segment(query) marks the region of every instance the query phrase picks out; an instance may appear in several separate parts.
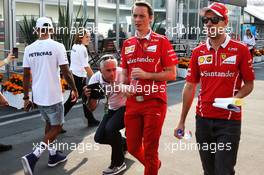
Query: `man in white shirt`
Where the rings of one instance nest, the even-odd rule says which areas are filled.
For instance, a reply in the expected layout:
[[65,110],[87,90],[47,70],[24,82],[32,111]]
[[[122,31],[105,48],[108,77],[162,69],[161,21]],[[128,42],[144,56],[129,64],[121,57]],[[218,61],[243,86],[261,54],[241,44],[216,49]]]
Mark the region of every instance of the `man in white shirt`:
[[[108,144],[112,146],[111,164],[107,169],[103,171],[103,174],[111,175],[120,173],[126,169],[126,165],[124,161],[124,151],[126,148],[126,144],[125,140],[121,135],[120,130],[124,128],[124,118],[126,98],[124,94],[125,86],[122,83],[122,69],[119,67],[117,67],[117,60],[111,55],[105,55],[100,63],[100,71],[96,72],[89,81],[89,85],[93,84],[98,83],[104,87],[108,105],[108,109],[105,114],[101,122],[98,127],[94,138],[97,143],[104,144]],[[93,99],[93,90],[87,87],[83,90],[88,99],[88,108],[93,112],[97,106],[97,99]]]
[[22,157],[22,162],[25,173],[26,174],[32,175],[37,161],[47,147],[49,151],[49,159],[48,166],[53,167],[62,162],[66,161],[67,157],[61,154],[57,151],[52,143],[56,138],[60,132],[64,121],[64,110],[62,102],[63,102],[62,89],[60,82],[59,69],[60,69],[72,91],[71,95],[73,101],[78,99],[78,93],[71,73],[68,66],[68,61],[64,45],[50,39],[50,33],[53,31],[52,22],[48,17],[42,17],[37,20],[36,27],[39,35],[39,39],[30,45],[26,47],[23,60],[24,74],[24,84],[23,82],[24,90],[24,108],[27,112],[32,104],[28,95],[30,83],[30,73],[32,76],[32,87],[33,101],[38,107],[42,117],[46,123],[45,134],[44,138],[36,148],[35,147],[33,152]]

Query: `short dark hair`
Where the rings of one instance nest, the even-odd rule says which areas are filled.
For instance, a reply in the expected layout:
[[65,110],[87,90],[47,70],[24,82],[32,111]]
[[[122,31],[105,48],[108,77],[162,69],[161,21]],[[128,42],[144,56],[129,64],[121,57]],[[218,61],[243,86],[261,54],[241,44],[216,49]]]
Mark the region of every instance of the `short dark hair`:
[[133,14],[133,10],[135,6],[142,6],[147,8],[148,10],[148,12],[149,16],[153,16],[154,12],[153,14],[153,8],[152,7],[148,2],[144,1],[136,1],[132,7],[132,12]]
[[40,35],[45,34],[54,34],[54,30],[53,26],[52,28],[50,24],[46,23],[44,23],[42,28],[38,28],[38,33],[42,34]]
[[81,39],[86,35],[84,34],[88,34],[87,30],[83,29],[85,30],[79,30],[78,33],[76,33],[74,40],[74,44],[81,44],[82,43]]

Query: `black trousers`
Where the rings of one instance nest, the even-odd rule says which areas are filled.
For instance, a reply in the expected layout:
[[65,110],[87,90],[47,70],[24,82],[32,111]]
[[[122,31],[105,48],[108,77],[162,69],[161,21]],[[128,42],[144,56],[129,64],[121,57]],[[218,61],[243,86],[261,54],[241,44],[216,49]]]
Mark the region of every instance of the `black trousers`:
[[[76,87],[78,91],[79,97],[80,98],[82,97],[83,89],[83,88],[86,84],[86,78],[82,77],[79,77],[73,74],[74,82],[75,80]],[[65,103],[64,106],[64,116],[68,115],[67,114],[76,103],[78,101],[72,102],[71,101],[71,94]],[[88,124],[89,122],[93,122],[95,120],[92,112],[88,109],[84,103],[86,102],[83,102],[83,111],[85,116],[88,120]]]
[[98,127],[94,138],[95,142],[102,144],[107,144],[111,145],[112,149],[111,160],[111,165],[114,166],[120,166],[124,161],[123,143],[123,139],[119,130],[123,129],[124,127],[124,119],[125,107],[122,107],[115,111],[113,110],[109,110],[108,113],[103,118]]
[[241,121],[228,120],[214,119],[209,119],[203,118],[199,116],[196,116],[196,138],[199,150],[200,157],[204,171],[204,175],[234,175],[235,173],[234,166],[235,168],[241,132]]

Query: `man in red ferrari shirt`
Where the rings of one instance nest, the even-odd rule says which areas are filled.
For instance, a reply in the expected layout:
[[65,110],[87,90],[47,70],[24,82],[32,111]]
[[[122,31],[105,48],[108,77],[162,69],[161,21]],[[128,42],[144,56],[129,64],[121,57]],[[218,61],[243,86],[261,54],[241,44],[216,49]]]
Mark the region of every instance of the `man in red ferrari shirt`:
[[121,67],[123,68],[124,82],[127,84],[134,84],[135,90],[132,95],[128,97],[126,105],[125,122],[127,141],[128,151],[142,163],[145,167],[145,175],[157,175],[161,163],[158,157],[158,150],[159,140],[167,108],[166,81],[171,80],[175,80],[176,76],[176,68],[177,60],[175,52],[166,37],[155,33],[150,28],[150,24],[153,19],[153,8],[146,2],[135,2],[132,11],[133,18],[136,30],[135,36],[130,38],[124,42],[121,55],[122,59]]
[[227,26],[228,22],[227,9],[222,3],[214,3],[206,7],[201,10],[202,21],[207,29],[208,34],[208,38],[205,44],[202,44],[193,50],[192,56],[188,70],[185,86],[183,92],[183,100],[182,111],[180,116],[180,120],[174,132],[176,137],[181,138],[183,137],[177,133],[180,130],[184,132],[186,118],[194,97],[196,89],[196,85],[200,82],[200,89],[198,97],[198,103],[196,107],[196,138],[202,164],[205,175],[235,175],[234,167],[236,163],[237,154],[241,132],[241,112],[234,112],[230,110],[214,107],[215,98],[243,98],[250,94],[253,89],[254,74],[252,66],[252,60],[248,48],[243,44],[230,38],[223,29]]

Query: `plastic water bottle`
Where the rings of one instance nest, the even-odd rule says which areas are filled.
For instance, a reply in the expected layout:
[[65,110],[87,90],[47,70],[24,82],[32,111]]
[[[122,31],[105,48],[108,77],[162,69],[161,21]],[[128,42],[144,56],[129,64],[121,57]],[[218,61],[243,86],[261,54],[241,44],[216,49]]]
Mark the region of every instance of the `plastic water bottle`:
[[175,133],[179,136],[182,136],[182,139],[186,140],[190,140],[192,137],[192,132],[190,130],[186,130],[185,133],[182,129],[178,129],[176,132],[178,133]]
[[132,93],[136,93],[137,89],[138,81],[139,80],[135,78],[131,78],[130,85],[130,90]]

